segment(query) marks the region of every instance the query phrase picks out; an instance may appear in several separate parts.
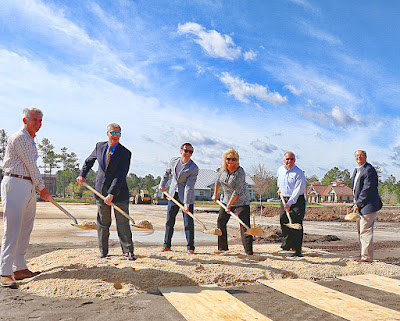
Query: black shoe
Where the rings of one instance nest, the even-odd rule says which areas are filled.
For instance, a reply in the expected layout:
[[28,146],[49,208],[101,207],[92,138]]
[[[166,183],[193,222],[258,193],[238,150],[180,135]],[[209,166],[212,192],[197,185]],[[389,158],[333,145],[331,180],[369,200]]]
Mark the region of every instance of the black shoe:
[[105,258],[109,255],[106,253],[101,253],[99,256],[99,258]]
[[133,252],[129,252],[127,256],[129,258],[127,259],[133,261],[137,259],[137,258],[134,254]]
[[291,257],[304,257],[304,255],[300,252],[296,252],[292,254]]

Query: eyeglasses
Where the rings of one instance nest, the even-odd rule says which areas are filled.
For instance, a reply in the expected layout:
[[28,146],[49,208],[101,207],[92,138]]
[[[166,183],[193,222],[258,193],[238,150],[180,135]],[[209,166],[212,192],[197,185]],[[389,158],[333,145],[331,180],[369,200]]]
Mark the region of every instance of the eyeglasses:
[[118,132],[113,131],[109,132],[111,135],[121,136],[121,132]]
[[287,162],[289,160],[294,160],[294,158],[286,158]]
[[193,154],[193,150],[182,149],[182,150],[184,153],[188,153]]
[[237,158],[226,158],[227,161],[237,161]]

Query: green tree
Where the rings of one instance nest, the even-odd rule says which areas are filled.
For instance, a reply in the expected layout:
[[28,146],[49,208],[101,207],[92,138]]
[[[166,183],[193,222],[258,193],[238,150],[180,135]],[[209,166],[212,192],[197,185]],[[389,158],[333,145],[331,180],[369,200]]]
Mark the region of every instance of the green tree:
[[351,175],[348,169],[344,169],[341,173],[339,179],[341,182],[350,187],[351,185]]
[[331,182],[336,180],[340,180],[341,174],[341,172],[339,168],[335,166],[335,167],[328,171],[324,176],[321,183],[323,184],[321,185],[327,185],[331,184]]
[[[43,164],[44,172],[49,175],[51,182],[52,171],[55,169],[59,168],[58,164],[61,160],[60,161],[60,156],[54,152],[54,145],[52,145],[49,139],[45,138],[43,138],[41,143],[38,144],[39,149],[41,156]],[[50,190],[49,186],[48,189]]]
[[75,180],[78,175],[79,171],[79,165],[77,156],[74,152],[68,153],[67,151],[67,147],[63,147],[59,156],[60,160],[62,164],[62,170],[57,172],[58,177],[57,182],[57,193],[63,193],[64,197],[66,193],[66,189],[71,183],[75,183]]
[[0,132],[0,161],[4,160],[5,152],[7,144],[8,138],[7,131],[6,133],[5,129],[1,129]]
[[311,177],[307,177],[306,179],[307,181],[307,185],[309,185],[314,182],[318,181],[319,183],[319,179],[317,175],[315,174],[314,173]]

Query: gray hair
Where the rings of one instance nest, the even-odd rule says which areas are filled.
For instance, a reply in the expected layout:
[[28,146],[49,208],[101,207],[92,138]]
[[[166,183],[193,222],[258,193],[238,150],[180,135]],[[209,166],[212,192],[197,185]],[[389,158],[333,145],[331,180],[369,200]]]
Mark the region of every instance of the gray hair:
[[25,108],[22,112],[22,114],[23,118],[28,119],[30,118],[31,114],[36,112],[37,113],[41,115],[41,117],[43,117],[43,113],[40,109],[32,107],[28,108]]
[[355,156],[358,151],[362,152],[362,153],[366,158],[367,156],[367,155],[366,151],[362,150],[356,150],[354,153]]
[[109,131],[113,128],[119,128],[119,130],[121,130],[121,126],[119,124],[115,123],[110,123],[107,127],[107,131]]
[[296,157],[294,153],[295,152],[290,151],[286,151],[283,155],[283,158],[285,158],[285,155],[288,154],[292,154],[296,160]]

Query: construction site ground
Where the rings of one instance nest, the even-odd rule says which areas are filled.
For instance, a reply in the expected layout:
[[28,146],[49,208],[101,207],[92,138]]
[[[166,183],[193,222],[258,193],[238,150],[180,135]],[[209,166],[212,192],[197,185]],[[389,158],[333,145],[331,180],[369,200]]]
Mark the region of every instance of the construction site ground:
[[[137,223],[146,219],[153,224],[156,233],[149,235],[133,228],[136,261],[128,261],[122,256],[113,221],[110,243],[110,259],[98,259],[96,231],[83,231],[71,226],[72,220],[51,204],[40,202],[27,256],[29,268],[44,272],[35,278],[22,281],[18,289],[0,288],[0,320],[185,320],[184,316],[162,295],[158,288],[162,286],[181,286],[212,285],[220,287],[245,304],[272,320],[343,320],[343,318],[312,306],[257,282],[257,278],[272,279],[305,279],[395,311],[400,311],[399,296],[341,280],[337,277],[345,275],[368,274],[382,275],[395,279],[400,279],[400,212],[397,207],[385,208],[379,213],[375,228],[375,245],[376,263],[355,263],[359,250],[355,223],[343,221],[346,208],[318,207],[308,208],[304,225],[304,258],[292,258],[290,252],[280,252],[279,208],[271,206],[263,208],[252,206],[257,226],[263,227],[264,235],[254,239],[254,257],[245,256],[239,236],[238,222],[231,218],[228,225],[230,252],[222,255],[213,253],[217,248],[217,236],[202,233],[201,225],[196,224],[196,255],[187,254],[183,234],[182,216],[178,214],[172,252],[161,252],[167,206],[143,205],[130,205],[130,213]],[[80,221],[96,221],[96,206],[92,204],[61,204]],[[195,214],[206,226],[216,227],[217,208],[197,207]],[[4,232],[0,224],[0,236]]]

